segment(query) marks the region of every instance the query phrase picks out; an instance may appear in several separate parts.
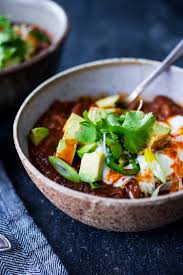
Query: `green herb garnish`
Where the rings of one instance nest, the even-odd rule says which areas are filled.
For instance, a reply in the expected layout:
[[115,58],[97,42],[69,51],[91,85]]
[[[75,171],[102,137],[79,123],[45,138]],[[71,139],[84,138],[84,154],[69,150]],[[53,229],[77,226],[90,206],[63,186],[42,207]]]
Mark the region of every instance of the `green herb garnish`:
[[39,30],[40,29],[34,28],[36,29],[32,29],[29,33],[31,36],[35,37],[38,41],[46,43],[49,43],[49,40],[47,35]]
[[124,135],[124,142],[125,148],[128,152],[133,153],[138,153],[144,148],[147,143],[148,142],[153,130],[153,126],[155,121],[155,118],[152,113],[144,114],[143,112],[139,111],[131,111],[126,113],[125,119],[123,123],[121,128],[119,128]]
[[[80,123],[81,129],[77,132],[75,136],[77,140],[81,143],[90,144],[97,141],[103,142],[103,147],[104,152],[107,156],[106,162],[108,167],[115,171],[124,175],[136,175],[140,171],[140,167],[135,157],[130,154],[136,154],[143,150],[147,144],[152,134],[153,130],[153,126],[155,121],[155,117],[151,113],[147,114],[140,111],[130,111],[120,116],[113,113],[109,113],[106,118],[102,118],[94,124],[88,117],[87,110],[82,114],[85,120]],[[123,163],[122,159],[122,155],[125,150],[127,157]],[[124,167],[131,163],[132,169],[127,169]],[[102,138],[105,133],[105,139]]]
[[[81,160],[78,172],[68,164],[61,154],[56,153],[56,157],[48,157],[49,161],[58,173],[66,179],[75,182],[82,182],[90,185],[92,190],[104,187],[103,180],[106,184],[111,183],[116,187],[127,180],[135,180],[140,181],[140,177],[136,177],[139,172],[143,172],[144,167],[149,172],[154,184],[153,189],[147,192],[142,190],[141,186],[139,186],[146,197],[149,193],[153,193],[152,198],[157,197],[161,188],[166,184],[166,176],[154,152],[154,146],[155,142],[163,141],[170,134],[170,129],[166,127],[156,120],[152,113],[147,114],[141,111],[131,111],[119,109],[115,105],[120,96],[116,97],[110,97],[96,102],[97,107],[94,105],[90,106],[89,111],[84,111],[83,117],[77,115],[72,113],[66,122],[63,128],[64,134],[61,141],[65,143],[68,140],[74,140],[75,148],[74,154],[78,145],[77,154]],[[37,131],[38,136],[38,143],[39,145],[40,130],[33,129],[32,134],[34,138],[32,142],[36,145],[35,139]],[[156,183],[160,181],[163,183],[156,188]],[[62,148],[59,149],[60,153]],[[4,36],[4,41],[6,40]]]
[[[21,33],[21,24],[16,26],[16,30],[18,27],[18,34],[13,25],[8,18],[4,16],[0,16],[0,69],[5,68],[11,67],[21,63],[27,60],[34,54],[35,54],[37,49],[39,45],[39,43],[45,43],[49,44],[49,39],[46,34],[40,30],[36,28],[33,28],[30,32],[23,36]],[[30,40],[30,34],[38,42],[37,44],[32,42],[31,38]]]
[[107,119],[108,124],[113,126],[116,125],[120,125],[119,120],[119,116],[116,115],[111,113],[112,114],[108,114]]
[[122,153],[122,146],[119,142],[114,140],[111,138],[106,137],[106,143],[108,147],[109,147],[112,154],[114,158],[115,159],[121,158],[120,157]]
[[88,143],[92,143],[96,141],[98,136],[97,134],[97,130],[95,125],[88,117],[88,113],[86,110],[83,114],[84,119],[85,119],[84,121],[80,123],[81,127],[81,129],[75,134],[75,138],[81,143],[87,144]]
[[81,143],[91,143],[95,142],[97,138],[97,134],[96,127],[91,123],[87,121],[85,121],[80,123],[81,127],[81,130],[78,131],[75,136],[77,140]]
[[26,44],[24,40],[16,34],[10,22],[6,17],[0,16],[0,68],[3,68],[12,66],[20,63],[24,61],[25,59],[26,48]]

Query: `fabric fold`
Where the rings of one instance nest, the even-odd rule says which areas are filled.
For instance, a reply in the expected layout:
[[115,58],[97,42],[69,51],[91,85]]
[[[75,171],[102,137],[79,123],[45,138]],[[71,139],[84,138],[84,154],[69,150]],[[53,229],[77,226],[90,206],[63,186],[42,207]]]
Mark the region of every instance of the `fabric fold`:
[[36,225],[33,220],[29,215],[21,200],[17,195],[11,183],[4,170],[2,163],[0,161],[0,234],[3,234],[11,242],[12,248],[11,250],[4,252],[0,252],[0,274],[7,275],[5,274],[24,275],[35,274],[48,275],[46,274],[53,275],[67,275],[68,273],[64,266],[59,259],[54,253],[52,249],[43,235]]

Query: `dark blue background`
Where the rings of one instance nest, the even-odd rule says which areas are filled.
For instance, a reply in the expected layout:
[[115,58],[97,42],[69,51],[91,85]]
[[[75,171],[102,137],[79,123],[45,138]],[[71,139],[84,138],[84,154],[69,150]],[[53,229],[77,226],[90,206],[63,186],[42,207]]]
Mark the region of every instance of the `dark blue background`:
[[[0,134],[1,148],[0,153],[4,161],[7,170],[19,194],[33,218],[45,235],[56,253],[61,259],[71,274],[85,275],[90,274],[148,274],[183,274],[183,220],[159,229],[140,233],[112,233],[94,229],[75,221],[58,210],[45,198],[29,179],[22,166],[13,147],[12,136],[12,117],[7,115],[1,116],[1,127]],[[142,0],[67,0],[59,1],[69,14],[72,24],[72,31],[66,45],[60,71],[71,66],[94,60],[112,57],[140,57],[154,59],[162,59],[179,40],[182,36],[183,30],[183,5],[181,0],[176,1],[166,0],[152,1]]]

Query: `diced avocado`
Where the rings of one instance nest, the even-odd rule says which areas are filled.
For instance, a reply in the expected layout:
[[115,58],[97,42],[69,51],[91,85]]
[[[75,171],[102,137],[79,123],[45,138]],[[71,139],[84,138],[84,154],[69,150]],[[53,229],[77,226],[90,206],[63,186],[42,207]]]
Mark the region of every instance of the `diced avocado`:
[[107,108],[105,109],[104,109],[107,114],[112,113],[116,113],[117,112],[119,108]]
[[80,172],[79,170],[80,179],[85,182],[90,183],[95,182],[101,180],[103,167],[104,163],[104,154],[101,152],[95,152],[91,153],[85,153],[81,161]]
[[66,139],[71,139],[75,138],[75,133],[79,131],[80,129],[80,123],[85,120],[80,116],[74,113],[72,113],[66,122],[63,129],[64,133],[64,134],[63,138]]
[[102,119],[106,119],[107,118],[107,114],[114,113],[116,112],[117,108],[102,109],[102,108],[95,107],[91,107],[89,110],[88,115],[88,117],[94,124],[102,120]]
[[102,120],[102,119],[106,119],[107,115],[107,112],[106,114],[105,110],[102,109],[97,107],[91,107],[89,110],[88,114],[88,118],[94,123],[96,123]]
[[77,146],[77,144],[78,144],[76,139],[61,139],[58,144],[56,152],[56,157],[57,157],[65,161],[71,165],[73,161]]
[[80,178],[79,175],[75,169],[65,162],[56,157],[52,156],[51,155],[48,159],[51,164],[59,174],[68,180],[78,183],[80,182]]
[[172,130],[168,127],[162,124],[163,123],[156,122],[154,125],[153,130],[155,135],[161,135],[165,136],[163,135],[168,135],[171,131]]
[[77,151],[78,154],[81,159],[85,153],[90,153],[94,151],[95,151],[96,147],[97,149],[97,144],[95,143],[90,143],[92,144],[87,144],[80,147]]
[[117,108],[113,107],[115,108],[106,108],[102,110],[106,110],[104,111],[108,114],[111,113],[115,113],[119,115],[121,115],[123,111],[121,108]]
[[32,129],[30,133],[30,138],[32,142],[35,146],[39,145],[49,134],[49,129],[44,127],[39,127]]
[[149,147],[152,149],[157,149],[161,147],[165,144],[167,140],[166,140],[168,136],[171,131],[171,129],[158,122],[155,122],[155,123],[153,127],[153,134],[151,139],[149,143]]
[[101,108],[106,108],[115,107],[115,102],[116,104],[119,99],[120,99],[120,95],[114,95],[112,96],[106,97],[97,101],[96,100],[96,105]]

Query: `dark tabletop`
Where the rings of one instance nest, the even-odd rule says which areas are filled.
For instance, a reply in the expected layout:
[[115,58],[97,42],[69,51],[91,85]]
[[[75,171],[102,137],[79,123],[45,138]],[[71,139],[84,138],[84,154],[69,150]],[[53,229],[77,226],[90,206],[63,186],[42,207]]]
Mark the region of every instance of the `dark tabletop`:
[[[14,149],[12,139],[12,121],[14,115],[9,112],[6,116],[1,115],[0,145],[1,147],[0,154],[4,161],[8,173],[11,178],[18,193],[33,218],[46,237],[56,253],[61,259],[71,274],[85,275],[92,274],[108,275],[113,274],[183,274],[183,220],[162,228],[146,232],[136,233],[114,233],[97,230],[82,224],[70,218],[54,207],[41,193],[29,179],[20,162]],[[110,0],[57,0],[69,13],[72,23],[72,31],[65,48],[60,70],[85,62],[112,57],[140,57],[161,60],[183,35],[183,5],[181,0]]]

